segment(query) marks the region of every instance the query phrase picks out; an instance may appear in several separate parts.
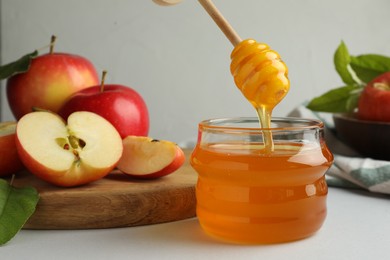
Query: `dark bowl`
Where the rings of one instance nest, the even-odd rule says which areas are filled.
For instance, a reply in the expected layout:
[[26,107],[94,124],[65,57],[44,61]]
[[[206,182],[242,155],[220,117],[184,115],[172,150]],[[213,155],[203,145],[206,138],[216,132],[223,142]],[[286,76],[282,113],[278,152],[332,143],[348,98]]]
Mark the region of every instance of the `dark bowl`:
[[390,123],[360,120],[353,115],[334,114],[333,116],[337,137],[343,142],[358,152],[363,156],[383,160],[390,160]]

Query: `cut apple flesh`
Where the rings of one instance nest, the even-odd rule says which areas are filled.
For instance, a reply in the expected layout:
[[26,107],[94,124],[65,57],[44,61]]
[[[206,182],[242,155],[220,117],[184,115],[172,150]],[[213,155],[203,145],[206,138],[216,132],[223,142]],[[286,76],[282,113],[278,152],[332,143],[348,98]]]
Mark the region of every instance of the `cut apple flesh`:
[[35,160],[51,169],[56,169],[56,171],[60,173],[69,169],[73,163],[74,159],[73,155],[63,149],[54,142],[58,137],[62,137],[66,138],[68,134],[68,131],[62,119],[53,114],[42,112],[34,112],[23,118],[19,121],[17,131],[18,140],[26,152]]
[[35,112],[28,114],[20,119],[17,126],[17,139],[18,151],[22,160],[28,169],[39,177],[42,177],[48,181],[61,186],[71,186],[83,184],[103,177],[113,169],[120,158],[123,150],[122,141],[117,131],[107,120],[96,114],[84,111],[71,114],[68,119],[68,126],[58,115],[48,112]]
[[128,136],[123,141],[124,150],[121,159],[117,165],[118,169],[127,174],[142,176],[157,173],[170,165],[175,159],[177,155],[177,146],[173,142],[156,140],[148,137],[134,136]]

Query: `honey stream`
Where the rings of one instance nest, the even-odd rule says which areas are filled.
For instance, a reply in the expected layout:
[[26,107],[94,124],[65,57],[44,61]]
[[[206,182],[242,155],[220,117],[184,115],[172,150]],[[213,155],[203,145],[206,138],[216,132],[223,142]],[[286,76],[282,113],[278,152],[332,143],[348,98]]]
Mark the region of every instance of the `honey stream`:
[[264,145],[265,153],[267,154],[271,154],[274,150],[274,144],[271,130],[264,130],[266,129],[270,129],[271,127],[271,123],[272,111],[271,111],[265,108],[267,107],[262,106],[255,109],[259,118],[260,126],[263,130],[262,130]]

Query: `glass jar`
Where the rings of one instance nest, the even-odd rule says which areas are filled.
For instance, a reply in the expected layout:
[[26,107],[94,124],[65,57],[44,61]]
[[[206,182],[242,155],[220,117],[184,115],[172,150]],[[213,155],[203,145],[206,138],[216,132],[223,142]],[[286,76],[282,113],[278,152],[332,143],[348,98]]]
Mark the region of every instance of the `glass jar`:
[[[315,233],[322,225],[326,216],[326,201],[328,189],[325,179],[325,173],[333,162],[333,156],[326,145],[324,139],[323,123],[317,120],[297,118],[271,118],[271,128],[267,129],[260,128],[258,118],[252,118],[227,118],[207,120],[199,123],[197,144],[191,156],[190,162],[192,166],[198,173],[198,180],[196,188],[197,205],[196,209],[198,218],[201,226],[205,232],[214,237],[230,242],[246,244],[278,243],[302,239]],[[263,138],[272,134],[273,146],[271,151],[265,148]]]

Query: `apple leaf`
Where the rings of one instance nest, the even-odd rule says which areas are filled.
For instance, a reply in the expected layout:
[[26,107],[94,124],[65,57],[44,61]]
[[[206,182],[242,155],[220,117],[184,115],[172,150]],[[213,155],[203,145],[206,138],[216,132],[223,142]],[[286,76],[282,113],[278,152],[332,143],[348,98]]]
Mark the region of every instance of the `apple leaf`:
[[350,64],[357,76],[363,81],[367,83],[369,82],[378,76],[386,72],[390,71],[390,58],[382,55],[372,54],[365,54],[367,55],[351,56]]
[[353,77],[348,67],[350,66],[351,57],[347,48],[344,42],[342,41],[338,47],[334,55],[334,63],[336,71],[337,71],[344,83],[348,85],[355,84],[356,82]]
[[31,60],[37,56],[38,55],[38,51],[34,51],[34,52],[28,54],[13,62],[0,66],[0,80],[2,80],[10,77],[16,74],[24,72],[28,70],[30,66],[31,62]]
[[347,86],[333,89],[318,97],[316,97],[310,101],[306,107],[314,111],[335,113],[352,112],[358,107],[358,101],[361,93],[366,84],[378,76],[386,72],[390,72],[390,57],[376,54],[367,54],[356,56],[350,55],[347,47],[343,41],[342,41],[336,50],[334,56],[334,60],[335,68],[342,80]]
[[6,243],[14,237],[34,212],[37,204],[39,200],[39,195],[36,189],[32,187],[25,187],[21,188],[15,187],[10,184],[4,179],[0,179],[0,246]]
[[362,90],[362,86],[350,85],[349,86],[345,86],[330,90],[324,94],[311,100],[307,106],[311,110],[316,111],[336,113],[343,112],[352,112],[356,108],[358,99],[360,95],[360,91]]

